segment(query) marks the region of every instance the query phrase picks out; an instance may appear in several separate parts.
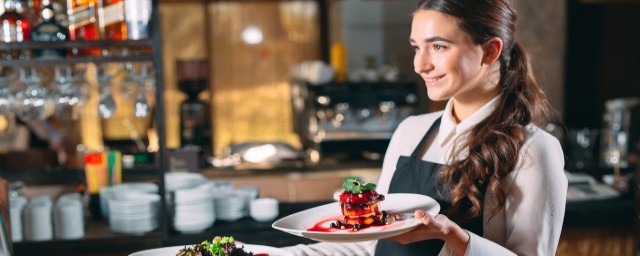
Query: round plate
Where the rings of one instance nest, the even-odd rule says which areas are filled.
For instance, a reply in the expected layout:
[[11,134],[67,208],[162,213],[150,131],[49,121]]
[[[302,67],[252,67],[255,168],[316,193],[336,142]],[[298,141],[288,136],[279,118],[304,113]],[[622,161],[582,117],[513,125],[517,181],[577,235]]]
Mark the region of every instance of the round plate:
[[[294,256],[286,251],[278,248],[266,246],[249,244],[243,244],[245,251],[253,252],[255,254],[264,253],[270,256]],[[172,247],[167,247],[136,252],[129,255],[130,256],[176,256],[179,250],[184,248],[186,246],[174,246]]]
[[[398,221],[388,225],[370,227],[356,231],[344,230],[328,232],[318,231],[308,231],[308,229],[325,220],[342,217],[339,202],[330,203],[293,214],[276,221],[272,225],[273,228],[299,236],[318,241],[335,242],[353,242],[375,240],[391,237],[402,234],[417,228],[421,223],[415,219],[413,213],[418,209],[422,209],[427,211],[430,215],[435,216],[441,210],[439,205],[433,198],[423,195],[417,194],[396,193],[385,195],[385,200],[381,202],[381,210],[404,214],[404,220]],[[329,222],[325,221],[322,227],[328,228]]]

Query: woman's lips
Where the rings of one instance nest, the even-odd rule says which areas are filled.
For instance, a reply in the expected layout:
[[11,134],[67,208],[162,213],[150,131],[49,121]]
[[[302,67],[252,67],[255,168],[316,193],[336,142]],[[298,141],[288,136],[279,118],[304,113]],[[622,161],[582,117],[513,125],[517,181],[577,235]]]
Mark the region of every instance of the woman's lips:
[[440,81],[446,75],[440,75],[442,76],[437,76],[424,78],[425,81],[427,86],[431,86]]

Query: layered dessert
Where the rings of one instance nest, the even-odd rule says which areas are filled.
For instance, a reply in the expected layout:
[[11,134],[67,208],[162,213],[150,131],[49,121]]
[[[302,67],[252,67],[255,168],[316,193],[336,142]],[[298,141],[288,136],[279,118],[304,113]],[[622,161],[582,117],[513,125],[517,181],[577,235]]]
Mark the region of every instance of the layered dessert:
[[207,241],[203,241],[202,243],[192,246],[186,247],[180,250],[176,256],[268,256],[268,254],[254,254],[250,252],[246,252],[242,246],[239,247],[237,246],[233,237],[215,237],[211,242]]
[[357,230],[371,226],[378,225],[383,225],[387,224],[387,216],[386,212],[380,210],[380,202],[385,199],[384,195],[378,194],[375,189],[376,185],[372,183],[365,183],[361,180],[357,178],[348,178],[343,184],[343,189],[339,200],[342,214],[344,218],[331,224],[332,228],[348,229]]

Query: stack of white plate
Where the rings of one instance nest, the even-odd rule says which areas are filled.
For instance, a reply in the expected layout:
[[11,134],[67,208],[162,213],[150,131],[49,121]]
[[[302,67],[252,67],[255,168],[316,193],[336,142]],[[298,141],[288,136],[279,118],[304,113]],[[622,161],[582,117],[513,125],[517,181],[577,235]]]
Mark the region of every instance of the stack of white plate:
[[108,198],[128,196],[126,195],[130,194],[137,194],[141,193],[152,194],[158,194],[159,188],[156,184],[148,182],[138,182],[134,183],[126,183],[103,187],[100,191],[100,203],[101,213],[104,218],[108,219],[109,217]]
[[178,189],[191,188],[201,185],[207,182],[207,178],[201,174],[197,173],[181,172],[170,172],[165,174],[165,190],[168,192],[173,191]]
[[247,197],[242,193],[235,191],[231,192],[221,193],[214,195],[214,206],[215,212],[217,219],[225,221],[235,221],[245,216],[245,211],[247,203]]
[[212,226],[216,218],[214,208],[214,204],[212,196],[212,187],[210,183],[205,183],[192,188],[185,188],[177,189],[171,192],[173,200],[169,205],[172,215],[174,228],[178,231],[184,233],[194,233],[201,232]]
[[63,239],[76,239],[84,237],[84,225],[83,208],[80,195],[77,193],[69,193],[61,196],[57,201],[53,212],[54,218],[54,229],[56,238]]
[[10,221],[12,240],[14,242],[19,242],[23,240],[22,223],[23,223],[22,218],[22,212],[25,207],[27,203],[27,199],[21,196],[15,197],[9,197],[10,217]]
[[160,196],[156,194],[134,193],[129,194],[123,194],[108,199],[109,217],[109,222],[111,230],[115,232],[133,234],[143,234],[155,230],[159,225],[159,218],[158,214],[160,202]]

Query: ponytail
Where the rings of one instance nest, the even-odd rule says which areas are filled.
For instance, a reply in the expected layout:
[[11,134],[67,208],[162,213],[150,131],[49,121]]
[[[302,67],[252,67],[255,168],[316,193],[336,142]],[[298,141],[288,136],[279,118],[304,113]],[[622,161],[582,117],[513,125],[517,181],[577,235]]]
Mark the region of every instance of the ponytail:
[[[542,89],[538,86],[532,74],[530,65],[524,48],[519,43],[514,43],[511,51],[501,57],[501,78],[498,85],[503,89],[497,108],[491,115],[471,129],[464,145],[452,154],[451,163],[443,168],[440,177],[446,188],[450,190],[452,205],[447,214],[455,221],[460,223],[482,214],[483,210],[485,193],[490,194],[496,199],[497,204],[490,214],[490,219],[505,206],[506,198],[506,192],[503,187],[502,180],[515,169],[520,151],[527,138],[525,127],[531,123],[542,124],[552,119],[551,108]],[[462,150],[468,150],[467,158],[460,158]]]

